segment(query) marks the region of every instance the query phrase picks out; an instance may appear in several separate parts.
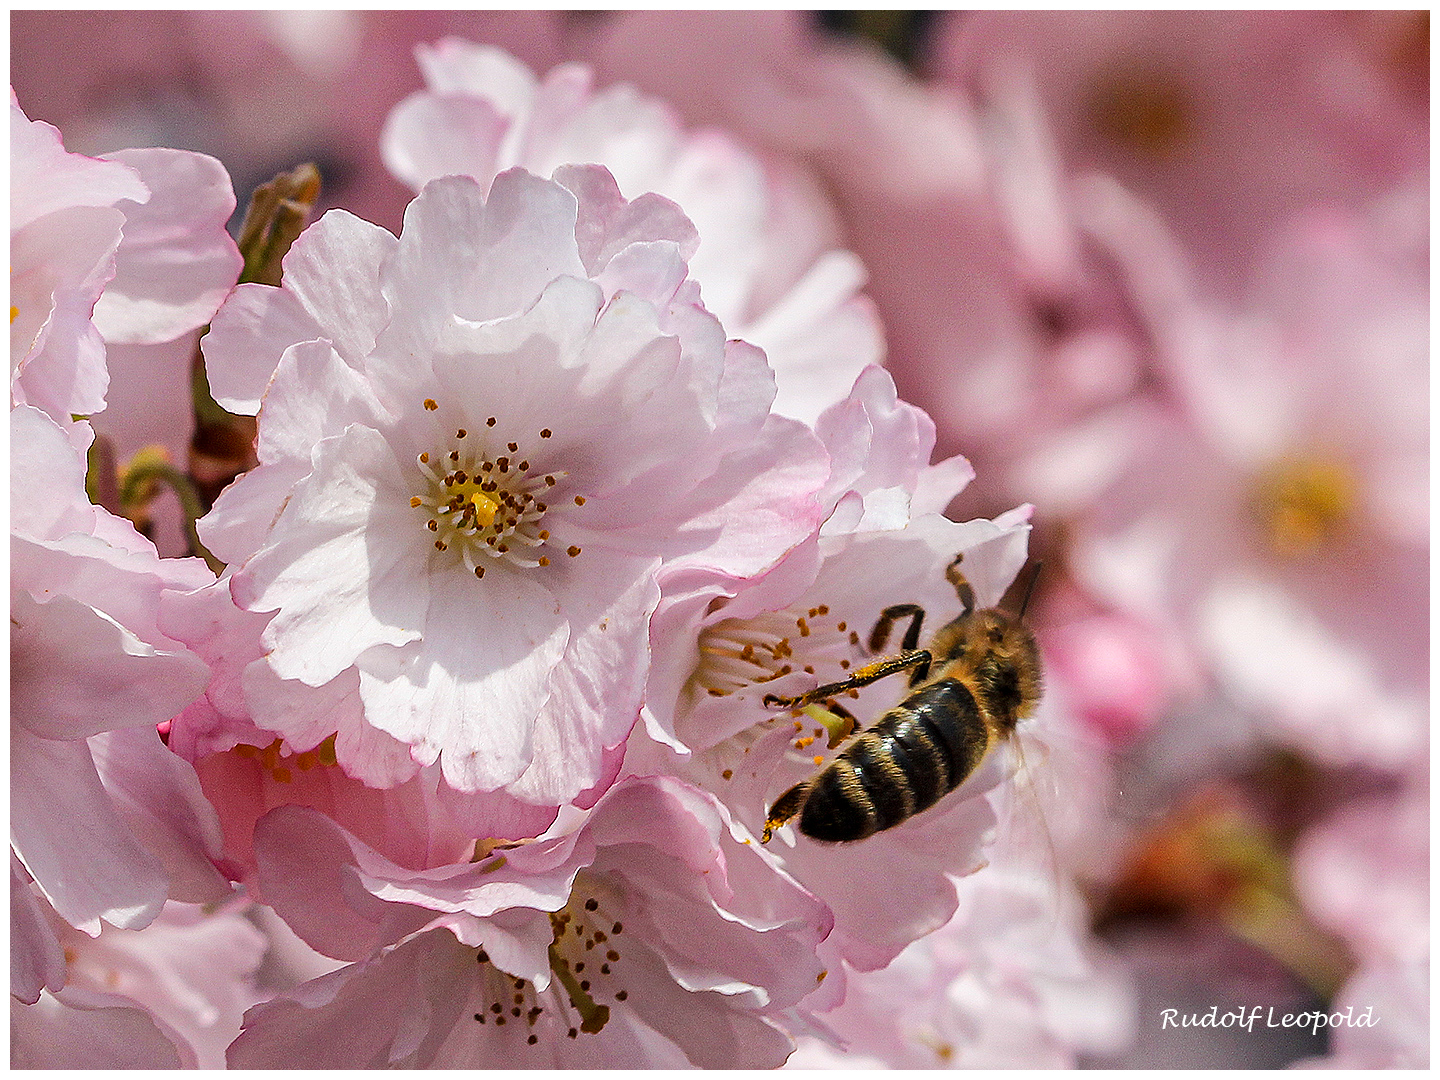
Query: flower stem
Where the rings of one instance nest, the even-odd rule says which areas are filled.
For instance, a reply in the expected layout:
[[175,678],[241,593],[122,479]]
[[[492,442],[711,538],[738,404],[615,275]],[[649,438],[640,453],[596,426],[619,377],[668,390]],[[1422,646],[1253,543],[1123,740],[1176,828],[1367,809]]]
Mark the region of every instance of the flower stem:
[[167,461],[151,456],[146,456],[132,462],[125,471],[120,484],[119,501],[127,516],[136,521],[136,513],[153,499],[153,486],[157,483],[166,484],[174,491],[181,505],[189,548],[192,554],[203,558],[212,571],[218,574],[225,569],[225,564],[208,551],[199,539],[195,523],[204,511],[194,485],[187,476]]

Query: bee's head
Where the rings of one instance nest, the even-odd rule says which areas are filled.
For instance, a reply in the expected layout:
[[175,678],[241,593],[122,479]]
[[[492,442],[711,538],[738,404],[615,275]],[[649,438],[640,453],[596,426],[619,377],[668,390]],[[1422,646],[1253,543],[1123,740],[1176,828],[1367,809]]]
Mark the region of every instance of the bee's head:
[[976,676],[990,696],[999,721],[1013,723],[1032,715],[1041,693],[1041,666],[1037,642],[1032,632],[1017,616],[1000,609],[991,608],[974,612],[967,620],[965,653],[975,664]]

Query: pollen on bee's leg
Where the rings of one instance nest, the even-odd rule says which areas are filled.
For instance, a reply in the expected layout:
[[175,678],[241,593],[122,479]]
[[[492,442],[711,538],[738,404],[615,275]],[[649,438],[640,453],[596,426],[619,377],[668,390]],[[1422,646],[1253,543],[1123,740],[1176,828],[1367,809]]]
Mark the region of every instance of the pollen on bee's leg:
[[803,707],[802,711],[823,726],[828,735],[827,746],[832,749],[836,747],[856,729],[856,722],[854,718],[812,703]]

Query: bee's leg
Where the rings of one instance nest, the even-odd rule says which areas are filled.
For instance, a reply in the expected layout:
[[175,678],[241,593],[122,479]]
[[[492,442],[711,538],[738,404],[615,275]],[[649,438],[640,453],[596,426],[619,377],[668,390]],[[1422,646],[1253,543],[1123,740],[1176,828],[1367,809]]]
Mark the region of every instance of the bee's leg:
[[787,790],[772,805],[767,815],[760,843],[767,844],[774,831],[796,814],[804,804],[813,784],[813,780],[806,780]]
[[975,608],[975,596],[972,587],[959,567],[963,557],[963,552],[955,558],[946,570],[946,578],[955,588],[962,607],[962,616],[971,614]]
[[799,708],[869,684],[896,673],[921,666],[927,670],[932,658],[929,650],[913,650],[894,657],[886,658],[858,669],[848,678],[842,681],[822,685],[799,696],[787,698],[767,693],[762,700],[765,705],[778,708]]
[[911,622],[902,640],[901,648],[906,651],[917,649],[923,619],[925,614],[924,609],[914,604],[900,604],[888,607],[882,612],[871,632],[868,643],[869,650],[872,654],[881,652],[887,644],[894,622],[898,619],[910,617]]

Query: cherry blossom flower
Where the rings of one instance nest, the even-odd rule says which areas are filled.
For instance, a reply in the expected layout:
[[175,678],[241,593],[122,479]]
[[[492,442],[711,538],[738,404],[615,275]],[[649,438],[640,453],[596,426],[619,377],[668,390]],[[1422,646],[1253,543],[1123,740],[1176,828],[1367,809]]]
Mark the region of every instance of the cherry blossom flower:
[[1413,92],[1399,63],[1376,62],[1380,56],[1406,57],[1401,35],[1421,39],[1427,34],[1422,18],[1391,18],[1389,27],[1366,27],[1353,15],[1336,11],[991,12],[941,21],[936,31],[930,75],[944,85],[974,88],[998,62],[1020,64],[1032,71],[1040,105],[1049,119],[1060,154],[1073,171],[1099,171],[1116,179],[1158,210],[1197,259],[1203,286],[1230,301],[1263,242],[1291,215],[1318,204],[1357,209],[1378,189],[1388,187],[1428,158],[1428,116],[1423,96]]
[[143,931],[106,929],[94,940],[62,924],[57,930],[64,943],[66,974],[64,987],[26,1006],[12,1000],[11,1065],[22,1068],[223,1068],[225,1047],[239,1033],[242,1012],[260,998],[252,979],[265,951],[265,938],[238,910],[207,913],[198,907],[172,903]]
[[884,344],[870,302],[859,293],[865,272],[856,256],[835,246],[835,227],[819,190],[795,169],[763,164],[721,131],[687,132],[664,104],[621,84],[596,92],[588,68],[566,63],[539,80],[522,63],[497,49],[450,38],[416,51],[429,88],[402,101],[388,120],[381,144],[391,170],[414,189],[441,175],[473,175],[486,187],[501,170],[517,165],[543,176],[572,161],[606,165],[627,197],[653,191],[676,201],[695,224],[700,242],[690,261],[691,274],[702,286],[705,303],[730,333],[764,349],[776,373],[776,412],[808,421],[843,395],[862,367],[880,360]]
[[217,836],[213,812],[200,794],[194,771],[162,746],[154,729],[199,695],[208,676],[204,662],[158,629],[158,604],[164,589],[194,589],[213,577],[200,560],[162,560],[128,523],[91,504],[84,494],[84,453],[92,435],[83,421],[63,430],[33,406],[19,406],[11,415],[12,848],[46,900],[65,921],[93,936],[103,920],[117,927],[141,928],[155,917],[167,894],[198,902],[224,896],[224,884],[209,861]]
[[[944,573],[958,553],[981,606],[995,605],[1025,560],[1026,507],[1007,519],[958,523],[927,513],[896,529],[821,536],[817,552],[798,551],[771,574],[739,584],[712,582],[675,602],[656,617],[656,671],[645,709],[651,747],[632,739],[625,769],[674,771],[720,796],[734,817],[759,837],[768,807],[779,793],[819,769],[844,738],[818,720],[772,709],[761,700],[767,694],[792,695],[846,677],[846,672],[870,660],[870,631],[882,609],[899,602],[915,602],[927,611],[931,630],[958,612],[958,600]],[[821,845],[783,828],[770,846],[793,876],[833,908],[837,926],[827,945],[862,970],[883,966],[911,941],[945,923],[955,908],[954,886],[946,873],[967,874],[982,864],[994,817],[985,800],[972,798],[1004,778],[1003,754],[996,754],[940,805],[858,845]],[[849,708],[863,727],[895,703],[902,692],[891,679],[863,688]],[[907,903],[892,902],[898,891]]]
[[830,927],[823,907],[776,869],[754,844],[737,837],[714,799],[670,778],[628,780],[610,790],[579,826],[564,824],[532,843],[495,849],[479,859],[417,872],[394,864],[316,813],[286,806],[269,813],[256,832],[262,879],[272,906],[313,948],[354,962],[253,1009],[229,1055],[230,1065],[514,1067],[774,1066],[792,1047],[776,1020],[825,978],[816,947]]
[[814,530],[825,455],[803,425],[769,415],[770,372],[755,350],[725,345],[719,324],[691,300],[682,257],[688,226],[669,203],[652,196],[625,203],[603,169],[582,167],[559,174],[573,189],[514,170],[498,176],[487,195],[469,178],[437,180],[412,204],[400,239],[336,211],[312,226],[288,254],[284,287],[246,286],[222,309],[205,341],[212,386],[222,404],[243,409],[266,383],[258,446],[261,465],[226,492],[201,527],[207,546],[237,567],[230,589],[244,608],[276,613],[261,633],[267,662],[280,678],[322,687],[348,671],[356,673],[366,722],[406,744],[421,764],[440,761],[447,783],[465,792],[502,788],[538,803],[563,803],[600,781],[637,715],[645,673],[647,620],[659,598],[656,570],[675,559],[744,575],[761,572]]
[[217,161],[204,155],[169,149],[125,150],[96,159],[65,152],[57,129],[26,117],[11,93],[11,296],[12,404],[34,404],[59,421],[104,410],[107,385],[106,344],[155,344],[167,342],[207,322],[238,277],[241,256],[223,227],[235,204],[227,173]]
[[[1425,616],[1427,410],[1422,396],[1398,391],[1425,384],[1428,346],[1417,204],[1406,188],[1356,218],[1306,214],[1276,239],[1254,275],[1247,307],[1232,313],[1197,295],[1164,224],[1114,185],[1096,180],[1087,187],[1087,218],[1121,256],[1181,409],[1137,401],[1050,441],[1026,473],[1039,498],[1061,512],[1073,511],[1071,565],[1081,580],[1107,601],[1180,635],[1225,693],[1249,712],[1269,735],[1305,749],[1324,761],[1401,768],[1426,746],[1426,657],[1418,628]],[[1094,481],[1071,486],[1067,462],[1079,457],[1101,462]]]

